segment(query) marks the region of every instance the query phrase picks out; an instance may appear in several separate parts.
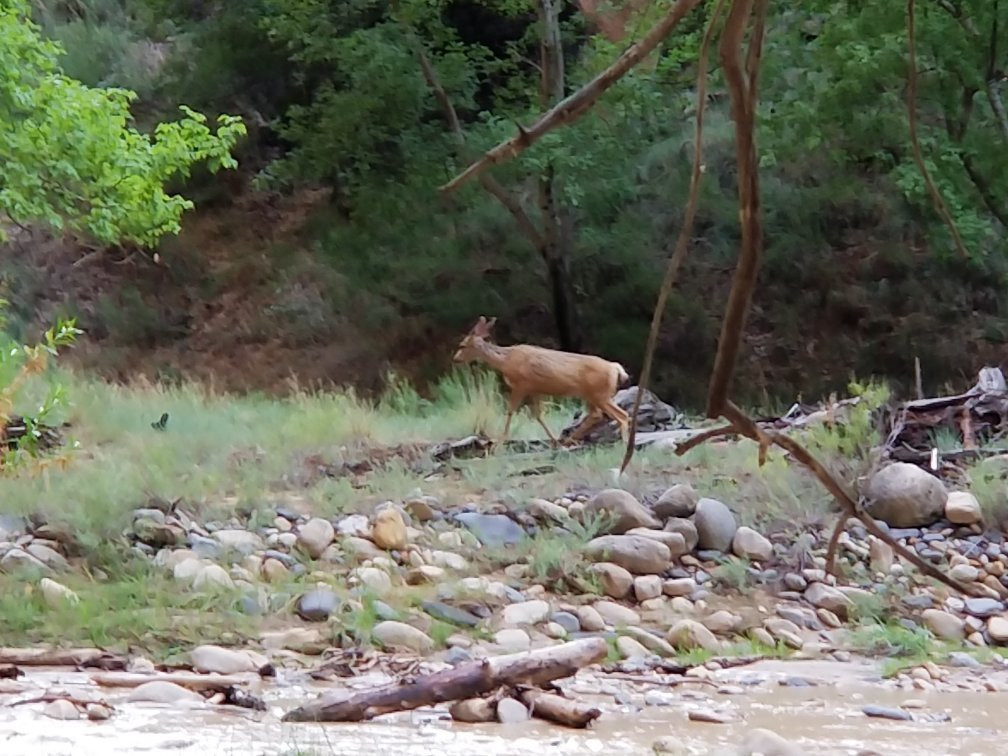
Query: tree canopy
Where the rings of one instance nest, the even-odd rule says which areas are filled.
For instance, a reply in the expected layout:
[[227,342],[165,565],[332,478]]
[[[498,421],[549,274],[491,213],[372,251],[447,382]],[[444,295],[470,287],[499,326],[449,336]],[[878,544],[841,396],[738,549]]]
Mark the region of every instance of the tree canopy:
[[29,17],[29,4],[23,0],[5,0],[0,6],[0,211],[17,224],[45,223],[53,228],[84,232],[105,244],[126,241],[153,246],[164,234],[177,232],[183,212],[194,207],[191,201],[164,188],[171,179],[188,176],[192,165],[205,162],[211,170],[236,167],[230,151],[245,130],[239,117],[221,115],[215,133],[210,130],[205,116],[181,105],[182,119],[158,124],[149,136],[133,126],[130,107],[137,95],[127,89],[89,87],[63,73],[59,64],[60,46],[42,37],[39,28]]

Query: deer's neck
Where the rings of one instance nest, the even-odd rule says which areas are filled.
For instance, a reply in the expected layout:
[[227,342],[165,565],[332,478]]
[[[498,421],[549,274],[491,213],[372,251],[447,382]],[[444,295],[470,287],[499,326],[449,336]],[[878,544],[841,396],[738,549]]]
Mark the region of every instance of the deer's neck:
[[481,339],[475,341],[475,347],[481,359],[495,369],[501,370],[506,361],[507,348],[496,345]]

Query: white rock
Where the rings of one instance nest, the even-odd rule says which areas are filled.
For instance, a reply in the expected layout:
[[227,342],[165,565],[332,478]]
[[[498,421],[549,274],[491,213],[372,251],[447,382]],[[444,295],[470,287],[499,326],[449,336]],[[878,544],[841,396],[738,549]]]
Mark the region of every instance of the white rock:
[[640,602],[656,598],[662,595],[662,578],[657,575],[646,575],[634,578],[633,583],[634,594],[637,600]]
[[[635,626],[640,624],[640,615],[634,610],[611,601],[602,600],[595,602],[594,607],[597,612],[606,623],[613,626],[618,627],[631,625]],[[585,627],[583,621],[581,626]]]
[[193,580],[192,585],[196,590],[213,587],[231,589],[235,587],[234,581],[222,567],[216,564],[209,564],[203,566]]
[[249,554],[255,551],[264,549],[265,545],[261,537],[254,533],[240,529],[222,529],[213,533],[212,537],[225,548],[232,549],[243,554]]
[[678,648],[687,650],[699,648],[714,652],[719,651],[721,647],[720,643],[711,631],[695,620],[683,619],[678,621],[671,627],[666,635],[666,641]]
[[318,559],[335,538],[335,528],[328,520],[316,517],[309,520],[299,527],[297,535],[297,545],[310,556],[314,559]]
[[626,569],[612,562],[599,562],[591,566],[590,571],[598,576],[603,594],[612,598],[621,599],[628,595],[634,583],[633,575]]
[[401,648],[423,654],[430,652],[434,646],[433,640],[420,630],[404,623],[390,620],[378,623],[372,630],[372,637],[383,646],[387,648]]
[[738,557],[761,562],[769,560],[773,554],[772,542],[756,531],[746,526],[741,526],[736,531],[732,543],[732,551]]
[[256,663],[262,659],[256,659],[247,651],[229,649],[214,645],[207,644],[196,647],[189,652],[190,661],[195,671],[204,673],[233,674],[248,672],[256,672],[264,665]]
[[469,564],[467,560],[459,554],[446,551],[436,550],[431,552],[430,563],[436,566],[457,571],[464,571],[469,568]]
[[76,593],[62,584],[55,581],[49,578],[41,578],[39,586],[45,601],[49,606],[54,608],[68,604],[76,604],[80,601]]
[[507,626],[526,625],[533,625],[543,621],[549,616],[550,606],[548,602],[543,600],[531,600],[506,606],[502,613],[502,623]]
[[576,614],[583,630],[591,632],[603,631],[605,628],[605,622],[600,613],[594,607],[585,605],[577,608]]
[[204,698],[197,693],[174,683],[160,680],[144,683],[132,689],[126,696],[126,700],[132,702],[149,702],[165,704],[173,704],[184,703],[200,705],[204,703]]
[[73,720],[80,719],[80,712],[77,708],[74,703],[66,699],[58,699],[47,703],[43,710],[43,714],[50,718],[60,720]]
[[496,632],[493,637],[495,644],[501,647],[502,650],[508,653],[512,653],[529,650],[531,646],[531,640],[528,634],[523,630],[519,628],[505,628]]
[[982,510],[979,502],[972,493],[963,491],[951,491],[945,504],[945,516],[952,523],[956,524],[967,525],[981,522],[983,518]]
[[633,638],[624,635],[620,635],[616,640],[616,648],[624,659],[639,659],[648,657],[652,654],[638,641]]

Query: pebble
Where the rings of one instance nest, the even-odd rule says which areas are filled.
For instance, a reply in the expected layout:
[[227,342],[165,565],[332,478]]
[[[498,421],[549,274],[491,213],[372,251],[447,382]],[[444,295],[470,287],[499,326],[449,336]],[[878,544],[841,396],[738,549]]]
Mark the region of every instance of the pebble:
[[581,628],[581,623],[577,616],[569,612],[561,611],[551,614],[550,621],[559,625],[568,633],[580,632]]
[[644,692],[643,701],[646,706],[672,706],[680,704],[682,699],[675,693],[669,690],[665,690],[656,688],[652,688]]
[[605,629],[605,622],[601,614],[593,606],[582,606],[577,608],[577,617],[582,630],[592,632],[601,631]]
[[496,719],[496,708],[492,701],[482,698],[472,698],[456,701],[451,705],[449,711],[453,720],[468,723],[482,723],[491,722]]
[[912,715],[903,709],[876,705],[867,705],[862,708],[863,713],[868,717],[904,721],[912,720]]
[[466,627],[477,627],[481,622],[480,618],[470,612],[439,601],[423,601],[420,605],[425,612],[435,618],[453,624]]
[[388,620],[376,624],[372,631],[372,636],[378,643],[387,648],[400,648],[422,654],[430,652],[434,646],[433,640],[420,630],[402,622]]
[[975,598],[971,597],[964,600],[964,611],[972,615],[984,619],[1000,613],[1004,611],[1004,606],[1002,602],[991,598]]
[[656,575],[648,575],[644,576],[639,576],[633,579],[633,588],[636,599],[640,602],[650,599],[656,598],[662,595],[662,580],[660,576]]
[[160,680],[156,680],[144,683],[132,689],[126,696],[126,700],[132,702],[148,702],[164,704],[176,704],[180,703],[203,704],[205,700],[199,694],[184,687],[171,682]]
[[933,608],[924,610],[920,616],[924,624],[938,639],[954,641],[962,640],[965,636],[965,628],[963,620],[955,615],[945,611]]
[[520,702],[512,698],[505,698],[497,703],[496,712],[498,722],[502,724],[511,724],[523,722],[529,720],[529,713],[527,707]]
[[409,541],[406,526],[400,511],[394,507],[388,507],[376,513],[371,530],[371,539],[379,548],[387,550],[404,550],[408,545]]
[[763,562],[770,559],[773,554],[773,548],[771,542],[758,532],[746,526],[737,528],[732,541],[732,553],[741,558]]
[[697,585],[696,581],[692,578],[682,578],[668,579],[662,582],[662,593],[667,596],[672,597],[683,597],[691,595],[696,589]]
[[53,719],[62,720],[75,720],[80,718],[80,713],[74,703],[66,699],[57,699],[46,704],[43,710],[44,715]]
[[312,622],[323,622],[335,611],[339,601],[337,594],[329,588],[317,588],[307,592],[298,600],[296,612],[302,619]]
[[[617,627],[633,625],[638,625],[640,622],[640,615],[632,609],[610,601],[601,600],[594,603],[595,610],[605,623]],[[581,616],[582,626],[588,629],[583,617]]]
[[328,520],[321,518],[312,518],[300,526],[297,536],[296,544],[314,559],[318,559],[329,545],[333,542],[335,535],[335,528]]
[[687,650],[699,648],[715,652],[720,651],[721,647],[719,642],[712,632],[699,622],[689,619],[682,619],[675,623],[669,630],[665,640],[675,647]]
[[509,605],[505,607],[502,613],[502,621],[504,625],[511,626],[536,624],[546,619],[550,613],[550,604],[546,601],[537,599]]
[[620,635],[616,640],[616,648],[624,659],[641,659],[649,657],[651,654],[640,642],[635,639],[625,635]]
[[523,630],[519,628],[505,628],[496,632],[493,637],[494,643],[507,653],[512,653],[529,650],[531,646],[531,640],[529,635]]
[[598,576],[603,594],[612,598],[621,599],[628,595],[634,584],[634,577],[628,570],[617,564],[610,562],[599,562],[591,566],[590,571]]
[[987,632],[992,640],[999,644],[1008,643],[1008,617],[1002,616],[992,616],[987,621]]

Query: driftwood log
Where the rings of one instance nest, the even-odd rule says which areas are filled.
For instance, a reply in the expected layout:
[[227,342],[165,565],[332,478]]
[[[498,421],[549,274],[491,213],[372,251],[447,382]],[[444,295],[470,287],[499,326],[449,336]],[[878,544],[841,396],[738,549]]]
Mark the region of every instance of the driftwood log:
[[[995,367],[985,367],[979,371],[976,384],[966,392],[950,396],[920,399],[907,402],[887,412],[884,420],[888,425],[888,434],[883,446],[884,455],[890,459],[920,465],[943,477],[952,477],[957,462],[970,461],[1005,453],[1008,448],[1008,386],[1001,370]],[[934,451],[942,434],[959,446]],[[933,460],[938,467],[930,467]]]
[[587,638],[551,647],[462,664],[454,668],[419,677],[407,682],[395,683],[362,692],[326,694],[285,714],[282,721],[297,722],[339,722],[364,721],[383,714],[414,709],[429,705],[479,696],[505,686],[538,685],[574,675],[580,669],[600,661],[606,656],[608,648],[603,638]]
[[90,676],[92,681],[100,687],[111,687],[134,688],[149,682],[169,682],[197,692],[209,691],[227,693],[230,689],[255,682],[260,679],[257,674],[237,675],[203,674],[182,672],[149,674],[122,672],[124,673],[95,673]]
[[572,728],[585,728],[601,715],[601,710],[588,704],[560,696],[556,694],[534,689],[528,689],[520,692],[520,699],[529,709],[531,716]]
[[91,648],[61,649],[35,648],[0,648],[0,665],[70,667],[86,667],[112,670],[125,668],[127,662],[124,658],[99,649]]

